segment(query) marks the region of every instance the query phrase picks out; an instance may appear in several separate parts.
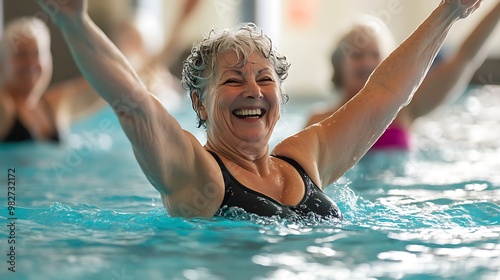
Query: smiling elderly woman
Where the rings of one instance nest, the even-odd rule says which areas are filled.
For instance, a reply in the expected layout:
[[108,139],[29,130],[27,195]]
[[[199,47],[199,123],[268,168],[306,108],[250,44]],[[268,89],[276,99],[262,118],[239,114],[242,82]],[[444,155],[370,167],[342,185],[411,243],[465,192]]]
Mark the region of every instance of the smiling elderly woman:
[[[164,205],[172,216],[195,217],[212,217],[227,208],[238,207],[255,214],[267,216],[277,215],[283,217],[316,215],[326,217],[341,217],[336,204],[321,191],[340,177],[359,160],[393,120],[397,113],[411,98],[444,40],[446,34],[455,21],[466,16],[476,9],[481,1],[475,0],[445,0],[436,9],[404,43],[377,68],[363,89],[337,112],[323,121],[284,140],[270,152],[268,141],[280,116],[281,104],[287,100],[280,86],[287,73],[289,63],[272,48],[271,41],[252,25],[242,25],[236,30],[213,33],[196,47],[185,63],[183,80],[189,91],[201,125],[206,126],[207,142],[204,146],[191,134],[181,128],[177,122],[150,93],[123,57],[91,21],[86,12],[87,1],[82,0],[67,0],[53,19],[61,29],[82,72],[101,96],[113,106],[125,132],[132,143],[136,158],[150,182],[160,192]],[[38,0],[44,9],[50,10],[50,0]]]
[[[259,215],[289,217],[296,214],[305,215],[311,212],[322,216],[341,217],[338,209],[334,202],[323,193],[298,163],[290,158],[276,155],[268,157],[268,143],[275,125],[280,117],[281,106],[289,99],[281,85],[287,76],[290,65],[284,56],[280,56],[272,46],[272,42],[253,23],[240,26],[233,30],[214,30],[208,38],[193,48],[192,53],[185,61],[183,75],[183,84],[191,94],[193,107],[198,117],[198,124],[207,128],[207,142],[205,147],[216,160],[222,173],[225,192],[221,205],[227,209],[234,206]],[[276,183],[286,180],[289,187]],[[246,174],[237,179],[231,174]],[[271,188],[265,186],[278,186]],[[217,187],[213,190],[217,193]]]

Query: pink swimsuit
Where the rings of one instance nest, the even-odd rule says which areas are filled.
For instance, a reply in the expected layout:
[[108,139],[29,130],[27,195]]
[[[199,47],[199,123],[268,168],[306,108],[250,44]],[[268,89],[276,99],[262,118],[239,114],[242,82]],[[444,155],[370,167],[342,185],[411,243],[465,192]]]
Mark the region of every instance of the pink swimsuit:
[[410,146],[410,135],[408,131],[404,128],[402,126],[391,124],[386,130],[372,147],[371,150],[386,150],[390,149],[397,150],[409,150]]

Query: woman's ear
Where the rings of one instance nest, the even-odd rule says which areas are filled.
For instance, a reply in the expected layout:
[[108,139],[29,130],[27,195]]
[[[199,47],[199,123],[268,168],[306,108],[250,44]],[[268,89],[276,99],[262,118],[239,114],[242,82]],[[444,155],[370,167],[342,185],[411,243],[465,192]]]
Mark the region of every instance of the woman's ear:
[[193,90],[191,94],[192,102],[193,100],[193,105],[197,114],[201,120],[206,121],[208,117],[204,106],[203,106],[202,102],[199,97],[197,90]]

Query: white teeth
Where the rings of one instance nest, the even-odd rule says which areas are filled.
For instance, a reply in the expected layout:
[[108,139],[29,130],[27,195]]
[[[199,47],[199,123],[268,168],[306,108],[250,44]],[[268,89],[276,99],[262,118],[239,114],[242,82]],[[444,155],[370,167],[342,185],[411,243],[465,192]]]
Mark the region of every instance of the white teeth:
[[242,116],[256,116],[254,115],[260,116],[262,114],[262,110],[260,109],[240,109],[238,110],[234,111],[235,115]]

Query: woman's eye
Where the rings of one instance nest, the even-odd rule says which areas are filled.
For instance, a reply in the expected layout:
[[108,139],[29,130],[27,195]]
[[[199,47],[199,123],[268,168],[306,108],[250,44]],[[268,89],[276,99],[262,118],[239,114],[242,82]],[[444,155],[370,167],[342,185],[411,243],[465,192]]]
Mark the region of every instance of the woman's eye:
[[257,82],[264,83],[270,83],[274,81],[273,79],[269,77],[264,77],[266,78],[262,78]]
[[223,83],[226,84],[234,84],[232,85],[237,84],[241,84],[241,81],[234,79],[228,79],[228,80]]

